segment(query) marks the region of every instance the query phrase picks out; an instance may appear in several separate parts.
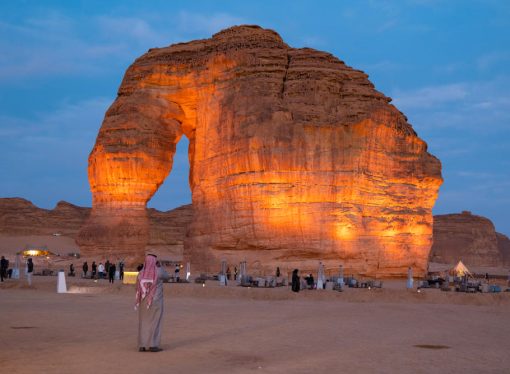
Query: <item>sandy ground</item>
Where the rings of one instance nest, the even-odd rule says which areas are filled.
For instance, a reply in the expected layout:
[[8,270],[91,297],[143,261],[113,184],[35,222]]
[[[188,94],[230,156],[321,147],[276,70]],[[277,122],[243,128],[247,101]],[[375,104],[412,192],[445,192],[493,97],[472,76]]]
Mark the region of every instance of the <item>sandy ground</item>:
[[163,353],[137,352],[137,313],[133,310],[134,286],[68,278],[68,289],[74,293],[56,294],[56,277],[34,277],[34,286],[29,288],[19,281],[11,280],[0,285],[0,368],[3,373],[275,373],[508,373],[510,368],[510,293],[492,294],[465,294],[427,290],[418,293],[403,289],[404,281],[386,282],[383,290],[350,289],[342,293],[331,291],[304,291],[295,295],[286,288],[268,289],[221,287],[210,281],[205,287],[195,284],[165,284],[165,311],[162,343]]

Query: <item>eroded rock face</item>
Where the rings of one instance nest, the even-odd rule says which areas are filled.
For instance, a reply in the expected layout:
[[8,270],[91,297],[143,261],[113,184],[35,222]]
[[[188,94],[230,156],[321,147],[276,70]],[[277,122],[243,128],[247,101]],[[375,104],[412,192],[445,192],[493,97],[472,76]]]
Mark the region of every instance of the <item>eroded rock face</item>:
[[189,139],[190,185],[192,194],[193,216],[185,245],[185,253],[195,269],[206,270],[224,259],[233,264],[246,259],[249,266],[315,269],[320,259],[332,268],[342,263],[347,270],[369,275],[402,275],[410,265],[418,276],[425,271],[432,238],[432,209],[441,183],[440,162],[427,152],[427,147],[388,98],[376,90],[363,72],[350,68],[331,54],[310,49],[292,49],[273,31],[251,26],[241,26],[224,30],[211,38],[151,50],[133,63],[127,70],[116,99],[107,112],[89,160],[89,179],[93,196],[93,209],[89,221],[78,237],[82,252],[119,252],[136,262],[140,261],[149,238],[145,206],[171,170],[175,146],[183,134]]
[[[26,245],[33,246],[47,246],[50,250],[67,254],[73,251],[72,247],[66,244],[75,240],[78,233],[85,224],[92,210],[87,207],[79,207],[61,200],[54,209],[50,210],[39,208],[27,200],[20,198],[0,198],[0,254],[4,249],[9,253],[23,249]],[[152,252],[167,260],[182,260],[186,233],[192,217],[191,205],[185,205],[175,209],[164,212],[153,209],[148,209],[147,214],[149,222],[148,245]],[[99,252],[89,252],[81,255],[87,259],[102,261],[107,260],[116,261],[123,258],[117,253]],[[49,243],[48,238],[57,235],[57,239],[68,239],[59,244],[60,240],[53,240]],[[58,244],[59,248],[53,248]]]
[[510,238],[503,234],[496,232],[496,235],[498,246],[499,251],[503,262],[503,266],[510,267]]
[[0,198],[0,234],[9,235],[51,235],[56,234],[75,238],[78,232],[84,224],[89,216],[90,208],[79,207],[61,200],[54,209],[50,210],[39,208],[29,201],[21,198]]
[[[467,211],[458,214],[434,215],[434,241],[430,255],[430,261],[440,263],[455,264],[460,260],[468,266],[498,267],[503,265],[503,257],[501,252],[499,246],[504,246],[504,235],[496,233],[493,223],[485,217],[474,215]],[[500,245],[498,245],[498,235],[501,235]]]

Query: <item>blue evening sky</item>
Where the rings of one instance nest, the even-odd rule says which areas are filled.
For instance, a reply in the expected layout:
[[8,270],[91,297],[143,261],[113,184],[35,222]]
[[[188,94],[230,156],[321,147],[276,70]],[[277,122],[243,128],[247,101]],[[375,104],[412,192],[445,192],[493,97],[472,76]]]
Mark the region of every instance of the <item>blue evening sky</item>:
[[[38,1],[1,1],[0,6],[0,197],[23,197],[44,208],[53,208],[59,200],[90,207],[91,199],[87,178],[87,157],[92,148],[105,111],[114,99],[125,70],[134,59],[151,48],[210,36],[221,29],[238,24],[256,24],[276,30],[292,47],[310,47],[331,52],[351,66],[366,71],[378,90],[393,98],[396,106],[405,113],[421,138],[428,143],[430,151],[442,161],[444,181],[434,210],[436,214],[468,210],[491,219],[499,232],[510,234],[510,54],[510,1],[472,0],[346,1]],[[148,206],[167,210],[189,202],[187,147],[184,140],[179,143],[173,171]]]

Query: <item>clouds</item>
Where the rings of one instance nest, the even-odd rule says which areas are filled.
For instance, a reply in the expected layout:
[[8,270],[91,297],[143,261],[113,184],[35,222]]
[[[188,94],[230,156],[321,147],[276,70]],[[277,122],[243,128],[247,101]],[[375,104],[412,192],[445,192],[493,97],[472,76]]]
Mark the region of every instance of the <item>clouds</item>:
[[397,106],[408,109],[421,108],[429,108],[434,106],[447,104],[464,99],[468,94],[468,86],[464,83],[453,83],[455,84],[450,84],[426,87],[406,92],[404,91],[396,90],[394,94],[394,101]]
[[9,37],[0,37],[0,47],[8,53],[0,61],[0,82],[17,83],[21,80],[26,80],[35,78],[39,79],[50,76],[68,76],[73,74],[90,75],[99,73],[104,70],[105,59],[118,56],[120,51],[119,45],[93,41],[86,37],[80,35],[79,22],[64,15],[53,12],[39,18],[27,18],[17,24],[2,22],[0,26],[0,34],[9,35]]
[[[112,99],[98,97],[74,103],[64,103],[55,111],[40,114],[31,119],[16,117],[0,116],[0,127],[2,156],[0,163],[3,178],[0,187],[0,196],[22,196],[49,208],[48,203],[54,203],[61,199],[67,199],[83,204],[90,204],[90,199],[86,174],[88,154],[91,150],[105,111]],[[47,197],[50,189],[55,196],[49,202]]]
[[443,175],[445,182],[441,188],[435,211],[437,213],[459,212],[463,210],[471,210],[475,213],[487,216],[494,222],[498,230],[509,233],[510,229],[506,215],[510,208],[510,115],[510,93],[509,89],[510,79],[505,75],[489,81],[466,81],[418,88],[410,90],[394,90],[394,102],[397,107],[405,112],[421,137],[426,140],[432,153],[439,157],[443,165]]
[[191,31],[195,33],[200,33],[208,35],[211,35],[225,28],[246,23],[246,21],[241,17],[225,13],[218,13],[208,14],[194,13],[186,11],[180,11],[177,16],[177,22],[179,33],[188,33]]
[[167,17],[157,13],[145,13],[139,16],[124,16],[107,14],[76,17],[72,17],[57,11],[48,11],[37,17],[31,16],[23,19],[16,23],[0,21],[0,48],[7,52],[0,57],[0,82],[18,82],[22,79],[31,79],[35,77],[68,76],[76,74],[93,76],[110,72],[120,65],[124,66],[152,47],[163,47],[178,41],[200,37],[207,37],[223,28],[244,22],[241,18],[225,13],[214,13],[209,15],[182,11]]
[[395,104],[399,109],[403,110],[418,127],[429,128],[431,127],[461,129],[465,131],[491,133],[502,131],[510,131],[510,92],[508,88],[510,84],[510,77],[503,76],[491,81],[483,82],[477,81],[471,82],[467,81],[419,88],[412,90],[395,90],[393,94]]

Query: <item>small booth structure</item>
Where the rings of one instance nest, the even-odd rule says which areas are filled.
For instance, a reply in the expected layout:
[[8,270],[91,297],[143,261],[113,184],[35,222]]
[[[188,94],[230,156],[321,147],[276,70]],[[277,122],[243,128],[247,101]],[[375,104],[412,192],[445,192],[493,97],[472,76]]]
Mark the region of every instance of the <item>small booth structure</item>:
[[126,284],[136,284],[137,277],[139,272],[137,271],[124,271],[123,282],[121,283]]

